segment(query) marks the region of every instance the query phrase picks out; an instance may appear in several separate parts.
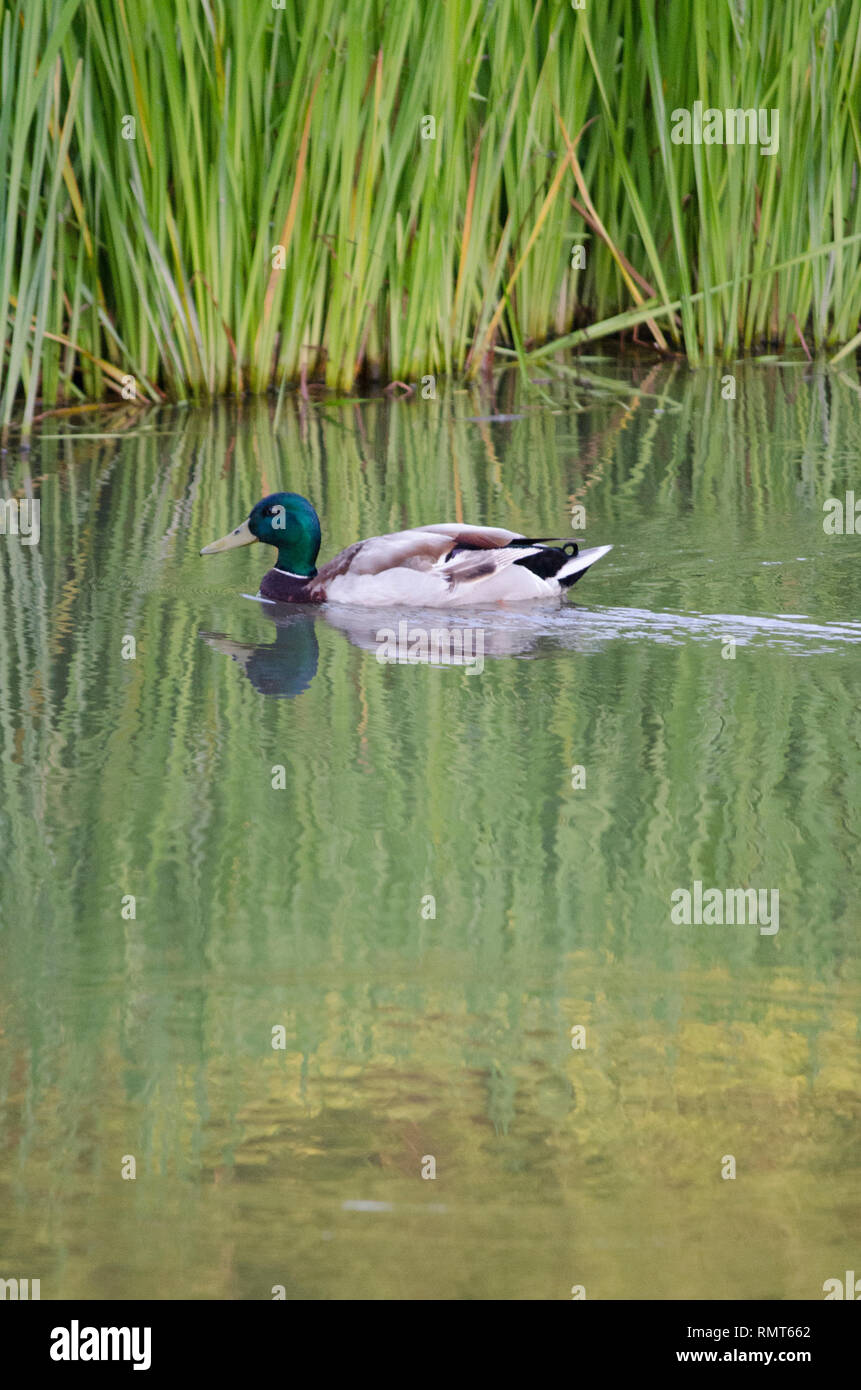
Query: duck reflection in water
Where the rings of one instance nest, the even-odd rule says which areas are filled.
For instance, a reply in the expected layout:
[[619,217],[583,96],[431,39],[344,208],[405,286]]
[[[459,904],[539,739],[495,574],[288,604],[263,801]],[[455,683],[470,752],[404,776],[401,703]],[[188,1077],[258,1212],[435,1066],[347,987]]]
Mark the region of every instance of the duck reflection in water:
[[319,656],[314,617],[301,611],[294,611],[275,620],[276,632],[273,643],[254,643],[235,640],[220,634],[201,632],[200,637],[212,648],[230,657],[239,664],[256,690],[262,694],[273,698],[292,699],[307,689],[317,672]]
[[534,654],[538,638],[547,636],[535,622],[521,626],[510,619],[502,622],[498,613],[475,613],[466,618],[433,610],[404,619],[402,612],[382,610],[352,610],[343,606],[306,609],[261,601],[261,612],[276,626],[275,642],[265,643],[242,642],[218,633],[199,632],[206,644],[239,663],[254,687],[263,695],[278,698],[294,698],[308,688],[318,669],[319,650],[315,627],[321,620],[342,633],[353,645],[375,654],[381,664],[416,665],[463,668],[468,674],[481,674],[485,656],[500,657]]
[[836,644],[859,642],[856,624],[817,624],[803,617],[785,618],[661,612],[635,608],[583,607],[571,603],[519,612],[516,605],[440,614],[439,610],[416,610],[405,620],[403,610],[371,609],[325,604],[303,607],[254,599],[263,615],[275,625],[275,642],[261,643],[237,640],[219,633],[199,632],[207,645],[238,662],[253,685],[263,696],[292,699],[307,690],[317,672],[319,655],[316,625],[326,623],[383,664],[459,668],[469,676],[479,675],[489,659],[541,659],[564,653],[586,656],[604,650],[609,642],[621,639],[678,646],[691,642],[713,643],[731,633],[739,644],[753,642],[795,652],[800,641],[821,643],[826,651]]

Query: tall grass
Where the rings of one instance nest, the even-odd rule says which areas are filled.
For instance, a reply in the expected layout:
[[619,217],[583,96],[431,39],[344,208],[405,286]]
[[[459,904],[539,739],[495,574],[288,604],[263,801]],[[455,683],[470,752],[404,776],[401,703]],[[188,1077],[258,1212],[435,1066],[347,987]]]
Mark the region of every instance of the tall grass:
[[[642,337],[697,361],[803,338],[810,351],[852,340],[861,316],[861,218],[858,201],[860,0],[803,0],[777,9],[767,0],[691,0],[685,5],[617,0],[575,11],[567,0],[323,0],[280,7],[254,0],[6,0],[0,22],[0,355],[0,427],[22,408],[25,432],[43,409],[135,390],[137,398],[204,398],[318,378],[342,390],[362,376],[412,382],[425,373],[476,374],[505,347],[525,358],[550,338],[573,343],[642,326]],[[670,140],[670,113],[694,104],[779,110],[780,152],[766,157],[757,146],[677,145]],[[585,267],[572,269],[572,246],[585,247]]]

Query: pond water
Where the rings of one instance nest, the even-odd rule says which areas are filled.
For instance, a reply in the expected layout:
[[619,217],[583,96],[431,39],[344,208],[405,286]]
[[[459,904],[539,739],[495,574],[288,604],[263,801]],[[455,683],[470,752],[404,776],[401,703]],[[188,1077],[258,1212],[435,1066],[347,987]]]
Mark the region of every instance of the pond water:
[[[39,544],[0,535],[0,1277],[40,1278],[42,1297],[269,1298],[277,1285],[291,1298],[570,1299],[576,1285],[590,1298],[813,1298],[858,1261],[859,1159],[860,535],[826,533],[824,503],[861,490],[859,380],[796,363],[737,366],[735,400],[723,400],[720,374],[594,361],[525,393],[510,373],[488,394],[440,389],[439,399],[276,401],[49,418],[31,454],[0,457],[3,498],[30,488],[41,504]],[[256,546],[209,558],[197,554],[276,488],[308,495],[323,520],[323,559],[358,537],[451,518],[563,536],[583,507],[585,544],[614,546],[561,604],[445,617],[482,633],[483,660],[470,666],[379,661],[378,613],[268,609],[252,598],[272,554]],[[695,886],[779,893],[774,925],[673,921],[675,893]]]

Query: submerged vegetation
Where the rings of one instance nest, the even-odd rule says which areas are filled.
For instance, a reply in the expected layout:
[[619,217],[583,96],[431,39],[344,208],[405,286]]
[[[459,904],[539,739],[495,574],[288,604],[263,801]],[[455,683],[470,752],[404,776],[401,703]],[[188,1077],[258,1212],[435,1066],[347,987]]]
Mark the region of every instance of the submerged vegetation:
[[[361,376],[414,383],[425,372],[473,376],[506,352],[518,357],[633,329],[649,344],[702,361],[768,345],[853,346],[861,315],[861,217],[858,198],[860,0],[802,0],[777,8],[767,0],[691,0],[683,7],[654,0],[610,0],[576,10],[568,0],[320,0],[303,7],[290,0],[4,0],[0,30],[0,427],[21,413],[26,433],[41,409],[135,392],[136,399],[200,399],[318,379],[343,390]],[[675,143],[673,113],[697,105],[777,113],[780,139],[771,145]]]

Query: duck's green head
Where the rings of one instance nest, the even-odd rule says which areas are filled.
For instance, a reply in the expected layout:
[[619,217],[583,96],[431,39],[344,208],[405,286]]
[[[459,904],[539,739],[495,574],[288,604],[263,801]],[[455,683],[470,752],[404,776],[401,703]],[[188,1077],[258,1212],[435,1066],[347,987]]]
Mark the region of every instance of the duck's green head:
[[316,573],[315,563],[321,542],[321,530],[318,516],[312,504],[298,494],[279,492],[265,497],[255,505],[246,521],[222,538],[201,549],[201,555],[217,553],[257,541],[274,546],[278,552],[276,568],[299,575],[313,577]]

